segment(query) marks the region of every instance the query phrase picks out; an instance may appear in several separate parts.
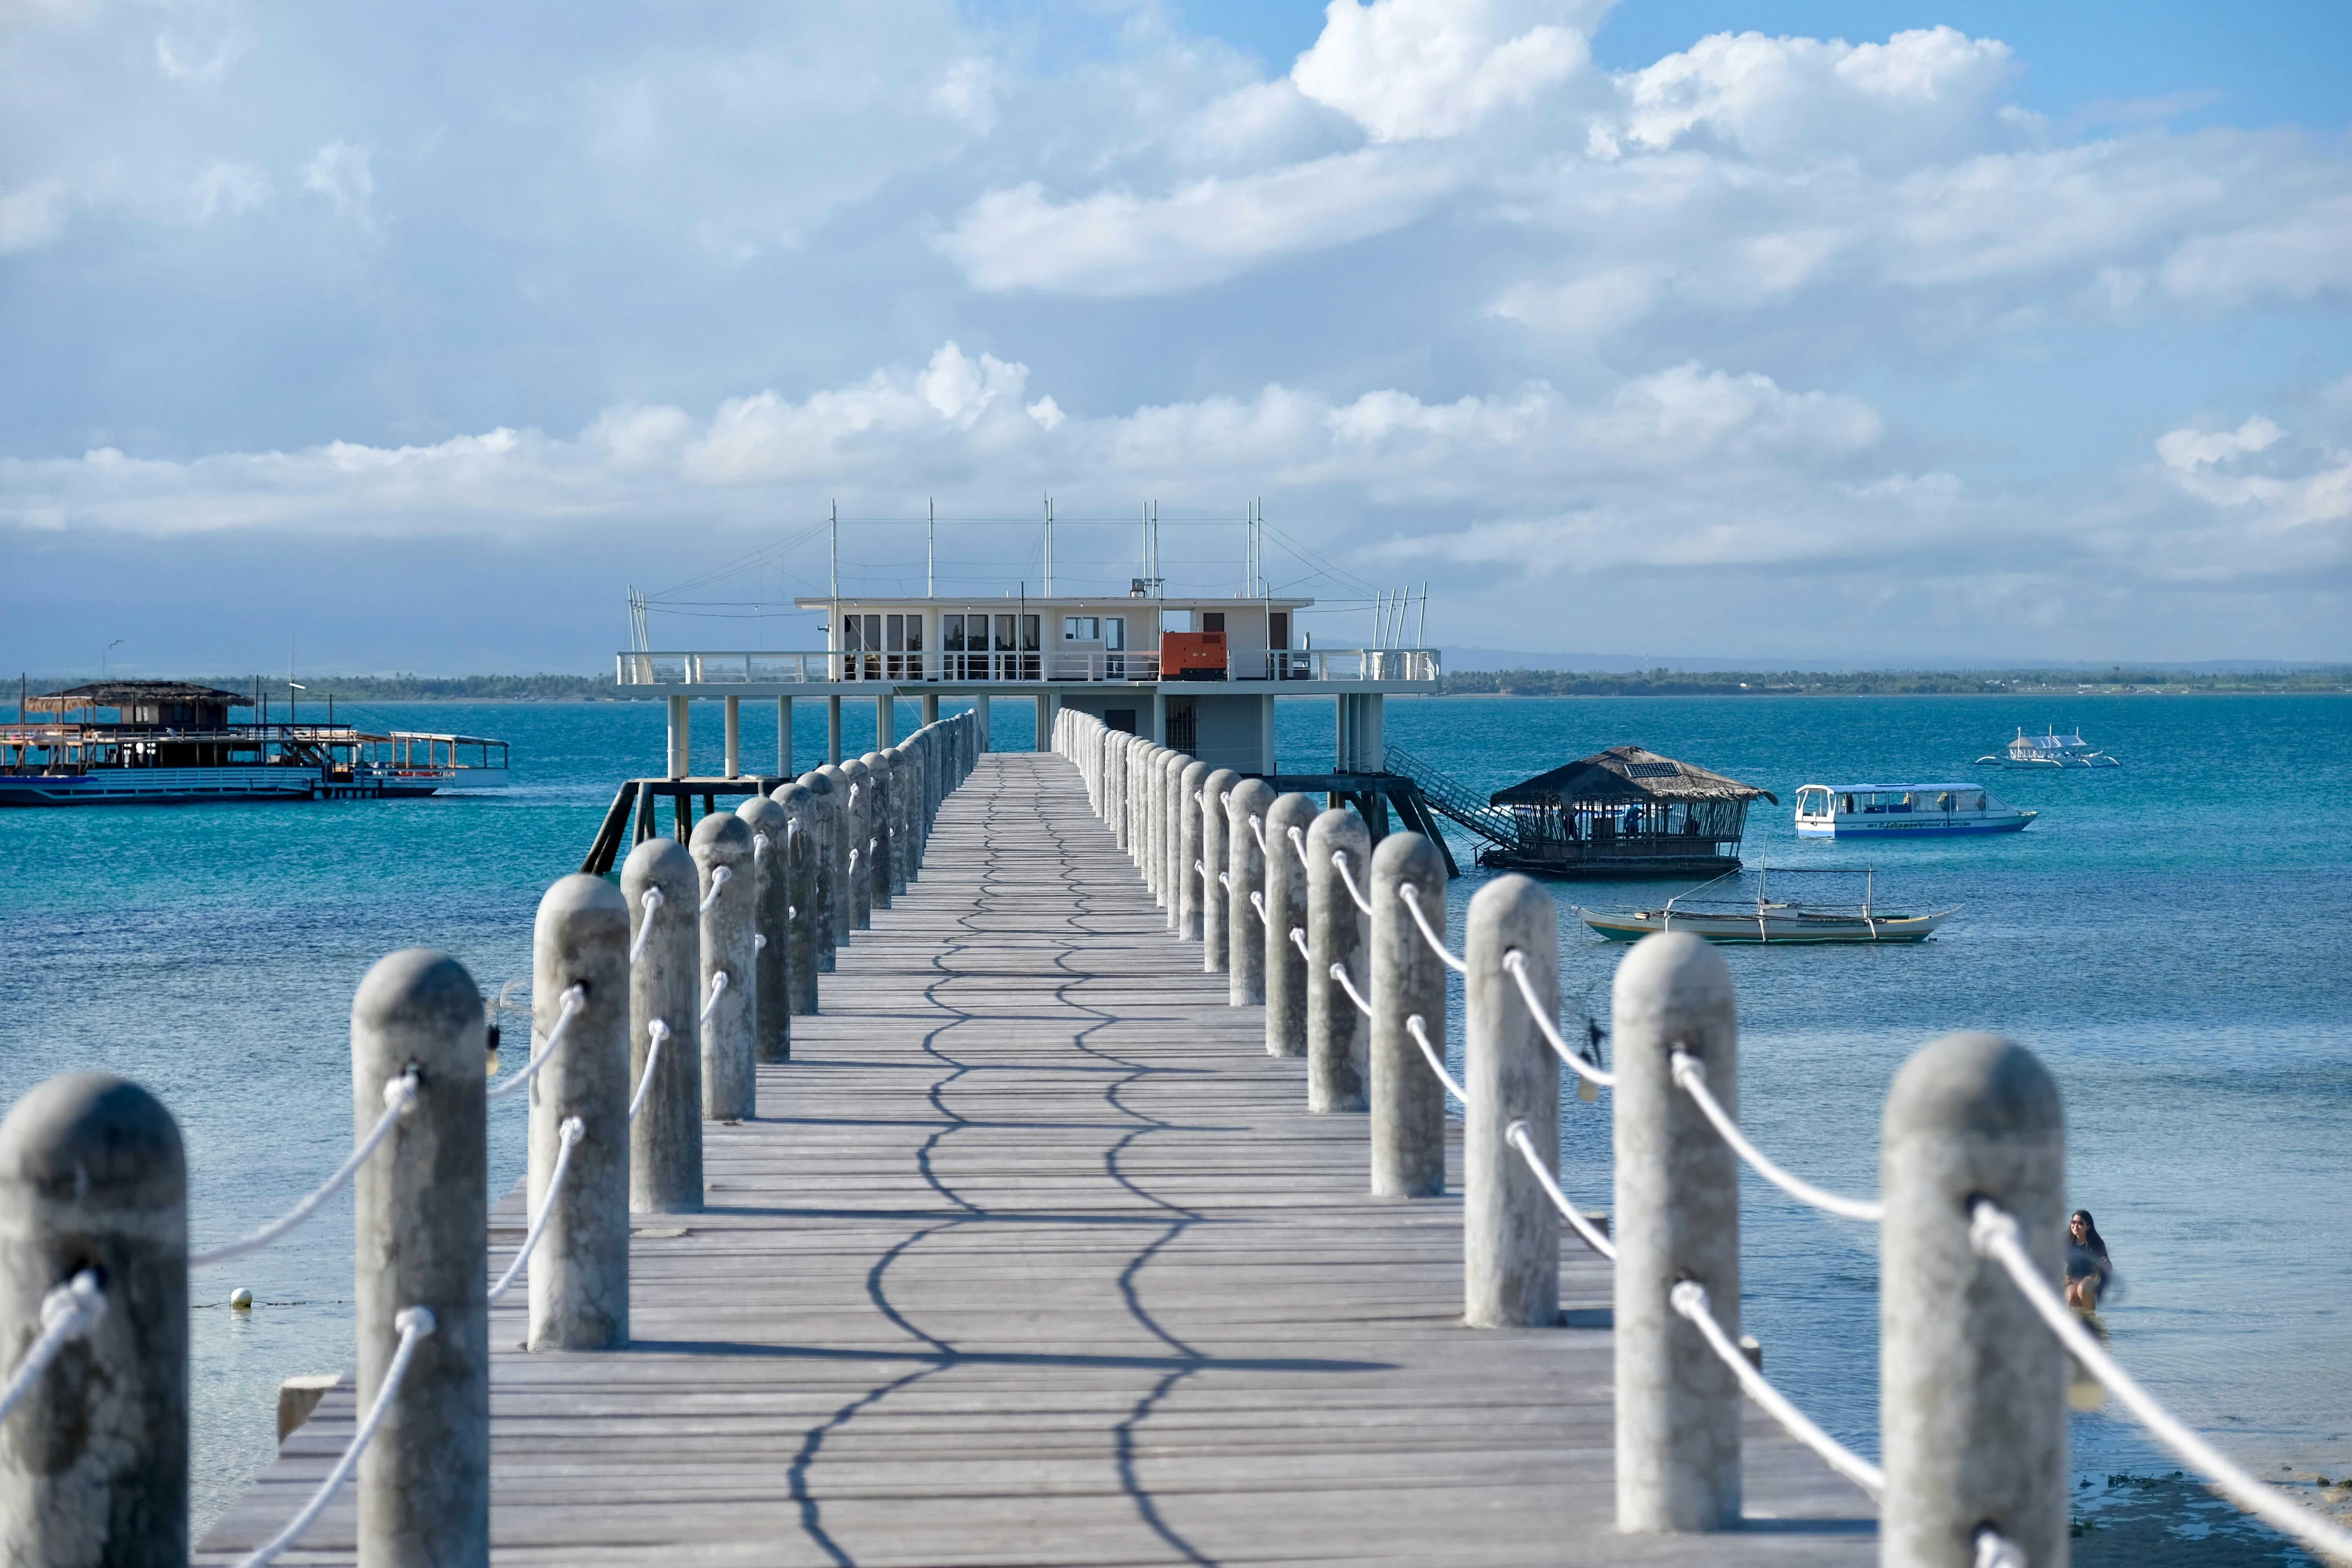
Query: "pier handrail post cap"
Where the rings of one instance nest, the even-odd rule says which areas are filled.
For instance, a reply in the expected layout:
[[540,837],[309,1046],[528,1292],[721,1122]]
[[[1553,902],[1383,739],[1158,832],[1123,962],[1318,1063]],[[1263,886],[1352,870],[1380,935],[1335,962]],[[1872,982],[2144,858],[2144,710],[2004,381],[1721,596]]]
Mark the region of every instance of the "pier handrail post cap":
[[692,829],[688,847],[698,864],[732,866],[751,857],[753,834],[750,825],[733,813],[719,812],[702,817]]
[[1737,1009],[1736,985],[1727,963],[1715,945],[1687,931],[1654,932],[1634,943],[1619,964],[1612,986],[1612,1015],[1621,1029],[1630,1016],[1654,1022],[1669,1038],[1695,1057],[1704,1058],[1704,1046],[1693,1031],[1696,1017],[1726,1005]]
[[[537,909],[541,918],[584,915],[593,912],[603,912],[619,918],[625,928],[629,917],[628,900],[620,889],[606,878],[584,873],[574,873],[564,876],[549,886]],[[676,840],[658,840],[674,845]]]
[[[468,1022],[486,1037],[487,1027],[480,991],[462,963],[444,952],[422,947],[399,950],[381,959],[369,969],[354,994],[352,1016],[354,1028],[427,1028],[435,1033],[459,1032]],[[475,1064],[478,1067],[478,1052],[486,1047],[478,1042]],[[430,1064],[425,1064],[425,1080],[430,1082]]]

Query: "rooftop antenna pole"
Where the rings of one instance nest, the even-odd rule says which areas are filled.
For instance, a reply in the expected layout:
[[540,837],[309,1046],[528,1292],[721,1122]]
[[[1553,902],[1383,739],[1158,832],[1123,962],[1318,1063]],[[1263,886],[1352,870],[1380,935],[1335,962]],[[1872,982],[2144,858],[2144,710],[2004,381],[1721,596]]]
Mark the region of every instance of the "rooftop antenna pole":
[[935,597],[935,551],[936,509],[935,500],[929,503],[929,519],[927,526],[927,563],[926,598]]
[[839,595],[838,552],[838,510],[837,501],[833,502],[830,521],[830,596],[837,602]]
[[1045,508],[1044,539],[1044,583],[1045,597],[1050,600],[1054,595],[1053,526],[1053,499],[1048,495],[1045,499]]
[[1421,598],[1419,626],[1416,635],[1416,646],[1426,647],[1426,616],[1429,583],[1425,580]]
[[1154,581],[1154,597],[1164,597],[1164,578],[1161,574],[1160,549],[1160,531],[1156,500],[1150,502],[1151,533],[1152,574]]

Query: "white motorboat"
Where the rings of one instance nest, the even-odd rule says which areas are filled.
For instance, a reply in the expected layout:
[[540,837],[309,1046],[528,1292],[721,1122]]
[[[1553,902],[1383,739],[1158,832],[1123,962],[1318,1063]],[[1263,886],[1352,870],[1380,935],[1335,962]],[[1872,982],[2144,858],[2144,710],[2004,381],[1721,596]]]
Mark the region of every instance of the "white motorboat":
[[2009,805],[1994,798],[1982,785],[1970,783],[1805,784],[1796,794],[1795,829],[1800,837],[1866,837],[1881,839],[1981,836],[2021,831],[2035,820],[2039,813]]

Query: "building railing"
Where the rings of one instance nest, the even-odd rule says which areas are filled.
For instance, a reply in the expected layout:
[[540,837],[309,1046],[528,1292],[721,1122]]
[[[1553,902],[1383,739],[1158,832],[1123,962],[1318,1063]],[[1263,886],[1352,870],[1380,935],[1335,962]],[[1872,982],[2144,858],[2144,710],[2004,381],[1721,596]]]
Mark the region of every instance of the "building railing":
[[675,650],[616,652],[616,684],[625,686],[816,684],[868,681],[907,683],[1130,683],[1188,679],[1247,683],[1288,680],[1436,683],[1442,672],[1439,651],[1426,648],[1377,648],[1235,650],[1222,669],[1164,671],[1158,652],[1052,648],[974,651],[754,650]]

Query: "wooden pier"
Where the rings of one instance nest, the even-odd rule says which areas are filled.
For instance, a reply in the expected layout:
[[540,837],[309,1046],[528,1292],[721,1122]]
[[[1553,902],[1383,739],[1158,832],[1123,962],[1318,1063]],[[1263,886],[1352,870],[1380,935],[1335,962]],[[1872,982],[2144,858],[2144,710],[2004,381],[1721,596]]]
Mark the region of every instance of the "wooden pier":
[[[1368,1198],[1364,1117],[1307,1114],[1303,1061],[1267,1057],[1259,1010],[1227,1006],[1226,982],[1172,934],[1066,762],[1049,754],[992,754],[943,806],[917,882],[842,950],[817,1016],[794,1019],[793,1062],[759,1068],[759,1120],[707,1127],[708,1208],[698,1215],[639,1217],[631,1239],[633,1344],[625,1352],[524,1354],[521,1293],[492,1310],[492,1535],[499,1563],[1866,1563],[1879,1550],[1869,1500],[1752,1412],[1744,1431],[1748,1530],[1729,1535],[1630,1537],[1614,1529],[1609,1265],[1569,1241],[1557,1330],[1465,1329],[1460,1201]],[[352,1438],[354,1396],[347,1381],[202,1544],[195,1563],[232,1563],[294,1514]],[[352,1563],[356,1490],[349,1485],[284,1563]],[[490,1270],[503,1269],[523,1229],[520,1193],[494,1212]]]

